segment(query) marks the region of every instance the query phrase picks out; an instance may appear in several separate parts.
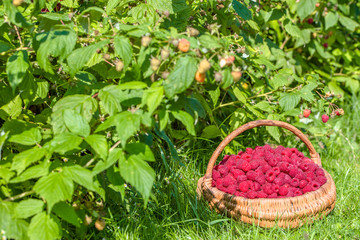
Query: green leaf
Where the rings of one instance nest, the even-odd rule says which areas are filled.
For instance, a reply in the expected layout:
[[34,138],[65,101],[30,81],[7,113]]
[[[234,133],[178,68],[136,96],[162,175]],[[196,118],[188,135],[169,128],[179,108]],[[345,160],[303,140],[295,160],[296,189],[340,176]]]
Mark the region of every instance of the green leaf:
[[74,134],[70,133],[60,133],[62,134],[55,135],[55,137],[49,142],[44,145],[44,149],[45,148],[52,152],[57,152],[61,154],[65,154],[67,152],[71,150],[78,149],[78,147],[82,142],[82,138]]
[[33,190],[47,201],[48,207],[48,212],[50,212],[54,204],[61,201],[70,200],[74,191],[73,181],[64,174],[64,172],[52,172],[48,175],[40,178],[35,184]]
[[74,31],[68,27],[63,26],[49,32],[41,33],[36,36],[34,40],[34,44],[37,48],[36,58],[40,66],[47,72],[54,74],[51,63],[48,58],[50,56],[56,57],[60,57],[60,61],[63,61],[73,50],[75,46],[77,38],[75,31]]
[[71,132],[80,136],[85,137],[89,136],[90,132],[90,127],[88,123],[84,117],[76,111],[72,109],[65,109],[63,112],[63,114],[64,122],[66,126]]
[[285,27],[285,29],[287,33],[291,36],[295,38],[299,38],[302,39],[303,37],[303,35],[299,27],[291,22],[289,19],[287,19],[284,21]]
[[68,204],[67,204],[64,202],[60,202],[56,204],[55,204],[52,211],[58,216],[62,219],[71,224],[77,227],[80,227],[80,222],[81,220],[76,213],[73,207]]
[[194,120],[191,115],[184,111],[180,110],[176,111],[171,111],[171,112],[173,116],[184,124],[187,130],[191,135],[196,136],[196,134],[194,126]]
[[339,17],[337,13],[332,12],[328,12],[326,16],[325,17],[325,30],[326,30],[336,25],[338,21],[338,19]]
[[29,67],[29,61],[27,51],[23,50],[19,51],[16,51],[12,56],[8,58],[6,66],[6,70],[8,78],[9,83],[13,90],[14,93],[15,91],[16,87],[22,82],[26,74],[27,70]]
[[124,83],[117,86],[120,90],[131,89],[140,89],[148,87],[146,83],[138,81],[132,81],[130,82]]
[[[276,141],[280,143],[280,134],[279,127],[273,126],[266,126],[266,129],[269,133]],[[271,114],[266,118],[269,120],[279,120],[278,116],[274,115],[275,114]]]
[[219,87],[214,90],[212,90],[208,91],[209,94],[211,98],[213,103],[213,107],[216,107],[218,100],[220,96],[220,91]]
[[153,169],[144,161],[135,156],[130,155],[126,160],[122,158],[119,161],[119,165],[120,173],[124,180],[129,183],[133,186],[142,194],[144,198],[144,202],[147,202],[148,198],[149,198],[152,186],[155,179],[155,173]]
[[268,112],[269,112],[269,113],[274,111],[274,107],[269,104],[269,103],[265,101],[261,101],[263,102],[260,102],[253,106],[263,111]]
[[301,95],[295,92],[296,93],[289,93],[283,94],[280,98],[279,102],[280,106],[284,109],[284,111],[290,110],[296,107],[296,106],[299,102],[301,98]]
[[13,47],[10,43],[0,40],[0,53],[5,52],[13,48]]
[[353,32],[358,26],[359,28],[359,23],[353,20],[352,19],[342,15],[341,14],[339,20],[341,24],[347,28],[349,30]]
[[223,76],[222,85],[221,87],[224,89],[228,88],[229,87],[233,84],[233,78],[231,74],[231,70],[227,68],[228,69],[225,69],[222,73]]
[[101,158],[106,159],[108,154],[108,144],[105,136],[96,134],[92,135],[89,135],[89,136],[85,138],[85,140],[91,147]]
[[305,87],[300,90],[301,96],[301,98],[307,101],[315,101],[315,99],[314,95],[310,89]]
[[34,199],[28,199],[20,202],[19,202],[15,208],[14,216],[17,218],[27,218],[34,215],[39,213],[43,210],[44,204],[44,202],[40,200]]
[[0,201],[0,230],[6,233],[2,234],[0,235],[2,235],[4,239],[20,239],[25,240],[29,239],[27,232],[28,227],[28,223],[26,221],[19,219],[15,219],[14,216],[14,208],[15,204],[11,202],[8,202]]
[[209,49],[214,49],[221,48],[224,47],[220,44],[219,39],[214,36],[210,35],[209,33],[205,33],[198,38],[200,43],[202,47]]
[[252,60],[254,61],[254,62],[260,65],[264,65],[270,70],[275,70],[276,68],[269,60],[262,56],[259,57]]
[[238,90],[240,89],[236,87],[235,89],[234,87],[234,91],[233,89],[235,95],[238,100],[244,104],[246,103],[246,95],[242,92],[240,91],[242,90]]
[[44,162],[29,168],[24,171],[21,175],[10,180],[10,183],[17,183],[26,181],[30,179],[34,179],[47,175],[49,172],[50,162],[48,161],[44,161]]
[[218,127],[214,125],[210,125],[210,126],[205,127],[202,132],[201,137],[208,139],[217,138],[215,137],[221,136],[221,132]]
[[9,142],[17,143],[19,144],[31,146],[31,145],[35,145],[36,143],[40,143],[42,139],[41,132],[39,128],[30,128],[26,130],[25,130],[19,134],[11,135],[10,139],[9,137]]
[[185,57],[181,57],[177,62],[175,68],[170,74],[164,84],[164,88],[166,95],[170,98],[177,94],[182,92],[186,90],[192,83],[194,79],[197,68],[197,63],[194,57],[186,56]]
[[154,162],[155,160],[154,156],[149,146],[143,143],[130,143],[126,145],[125,151],[130,154],[134,157],[136,157],[142,160]]
[[86,65],[96,52],[97,49],[102,49],[105,45],[109,43],[109,40],[106,40],[99,42],[86,47],[76,49],[67,57],[67,61],[70,69],[70,74],[73,76]]
[[258,118],[262,118],[260,119],[264,118],[264,115],[260,112],[256,110],[256,108],[249,104],[245,104],[245,105],[249,111],[253,114]]
[[264,21],[267,22],[280,19],[283,15],[283,12],[281,10],[277,9],[273,9],[269,12],[266,12],[265,16],[264,17]]
[[5,0],[3,1],[5,14],[6,14],[9,21],[19,27],[24,28],[31,26],[32,25],[28,23],[24,17],[19,11],[12,3],[12,0]]
[[292,73],[291,69],[281,69],[273,78],[271,81],[272,85],[275,90],[282,86],[288,85],[290,83],[289,80],[288,80]]
[[232,5],[236,13],[245,20],[249,20],[252,19],[252,12],[245,6],[236,0],[233,0],[232,3]]
[[260,31],[260,28],[256,22],[252,20],[248,20],[247,22],[251,28],[255,30],[256,31]]
[[130,41],[127,37],[123,36],[116,36],[114,39],[114,46],[116,55],[120,57],[119,58],[123,60],[124,65],[124,69],[128,69],[127,68],[131,62],[133,54],[132,47]]
[[49,240],[56,239],[60,238],[60,230],[58,225],[52,217],[45,212],[41,212],[32,218],[28,229],[28,233],[29,235],[31,240]]
[[166,127],[169,120],[169,114],[167,110],[163,109],[159,111],[160,125],[160,131],[164,130]]
[[116,148],[111,151],[109,151],[109,154],[107,159],[103,161],[99,161],[94,168],[93,167],[92,174],[93,176],[107,169],[112,166],[116,162],[120,159],[123,154],[122,150],[118,148]]
[[112,85],[110,85],[105,87],[99,91],[99,98],[100,98],[104,108],[107,113],[111,116],[112,116],[117,113],[122,111],[122,108],[120,103],[124,94],[122,90],[120,90],[118,86]]
[[18,175],[28,166],[32,163],[33,163],[40,160],[45,154],[47,152],[42,148],[34,147],[34,148],[21,152],[14,156],[12,163],[11,170],[13,170],[17,171]]
[[10,117],[11,118],[15,118],[19,116],[21,114],[22,110],[22,101],[19,94],[14,99],[10,100],[7,104],[3,105],[0,109],[0,117],[5,120]]
[[308,15],[309,15],[315,10],[316,6],[315,6],[317,1],[315,0],[301,0],[298,5],[297,8],[297,13],[301,20],[305,19]]
[[147,104],[149,113],[152,114],[160,104],[164,96],[164,89],[161,85],[160,87],[152,87],[144,91],[144,94],[142,98],[142,105],[143,105]]

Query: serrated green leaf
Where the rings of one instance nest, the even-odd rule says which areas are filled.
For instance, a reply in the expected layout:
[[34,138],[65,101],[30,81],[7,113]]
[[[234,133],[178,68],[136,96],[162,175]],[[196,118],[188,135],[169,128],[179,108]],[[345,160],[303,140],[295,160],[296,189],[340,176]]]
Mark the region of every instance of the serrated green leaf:
[[132,81],[130,82],[124,83],[117,86],[120,90],[131,89],[141,89],[146,88],[148,87],[146,83],[138,81]]
[[143,105],[147,104],[149,113],[152,114],[160,104],[164,96],[164,88],[161,86],[157,87],[152,87],[144,91],[144,94],[142,98],[142,105]]
[[260,65],[264,65],[270,70],[275,70],[276,68],[269,60],[262,56],[259,57],[252,60],[254,61],[254,62]]
[[60,238],[60,230],[58,225],[52,217],[45,212],[41,212],[32,218],[28,229],[28,233],[31,240],[51,240]]
[[74,110],[70,109],[65,109],[63,112],[63,114],[64,122],[66,126],[71,132],[80,136],[85,137],[89,136],[90,132],[90,127],[88,123],[84,117]]
[[341,15],[339,19],[339,22],[349,30],[353,32],[356,28],[360,26],[360,24],[357,22],[353,20],[352,19],[345,16]]
[[225,69],[222,73],[223,77],[222,82],[222,86],[220,86],[224,89],[225,89],[232,85],[234,81],[233,82],[233,78],[231,74],[231,70],[229,69]]
[[290,69],[281,69],[273,78],[271,81],[272,84],[274,89],[277,89],[282,86],[288,85],[290,82],[288,80],[289,77],[291,76],[292,72]]
[[21,175],[10,180],[10,183],[17,183],[26,181],[30,179],[34,179],[47,175],[49,172],[50,162],[46,161],[44,161],[44,162],[29,168],[24,171]]
[[160,125],[160,131],[164,130],[166,128],[169,118],[169,114],[167,110],[163,109],[159,111]]
[[220,89],[218,88],[214,89],[216,90],[212,90],[208,91],[209,94],[211,98],[213,103],[213,107],[215,107],[217,104],[218,100],[220,96]]
[[233,91],[234,93],[234,94],[238,100],[244,104],[246,103],[246,96],[240,89],[236,87],[236,89],[235,87]]
[[215,137],[221,136],[221,132],[218,127],[214,125],[210,125],[210,126],[205,127],[202,132],[201,137],[208,139],[217,138]]
[[269,103],[265,101],[262,101],[253,106],[263,111],[268,112],[269,112],[269,113],[274,111],[274,107],[269,104]]
[[5,0],[3,1],[4,7],[4,11],[7,16],[8,20],[19,27],[24,28],[31,26],[31,24],[27,22],[23,15],[20,12],[15,6],[12,2],[11,0]]
[[14,156],[12,163],[11,170],[16,170],[18,175],[28,166],[32,163],[33,163],[40,160],[45,154],[46,152],[43,148],[35,147],[34,148],[21,152]]
[[249,20],[252,19],[252,12],[245,6],[241,3],[236,0],[233,0],[232,3],[232,5],[235,11],[239,16],[245,20]]
[[255,107],[253,107],[253,106],[249,104],[245,104],[245,105],[249,111],[253,114],[258,118],[264,118],[264,115],[255,109]]
[[329,11],[325,17],[325,30],[326,30],[336,25],[338,21],[339,16],[338,15],[338,14],[331,11],[330,13]]
[[267,22],[280,19],[282,17],[283,13],[281,10],[277,9],[273,9],[270,11],[265,13],[267,14],[264,17],[264,21]]
[[25,130],[19,134],[11,135],[9,139],[9,142],[11,142],[29,146],[34,145],[42,140],[41,132],[39,128],[30,128]]
[[256,31],[260,31],[260,28],[256,22],[252,20],[248,20],[247,22],[251,28],[255,30]]
[[8,78],[9,83],[13,90],[14,93],[16,88],[21,82],[22,82],[30,65],[29,66],[29,61],[27,51],[23,50],[19,51],[16,51],[13,55],[8,58],[6,66],[6,71]]
[[92,171],[92,176],[96,175],[101,172],[107,169],[112,166],[116,162],[123,156],[123,153],[121,149],[117,148],[116,148],[111,151],[110,151],[107,159],[103,161],[100,160],[95,166]]
[[288,19],[284,21],[285,27],[286,32],[291,36],[295,38],[303,38],[302,32],[301,31],[299,27],[295,25],[289,20]]
[[315,99],[314,94],[312,93],[310,89],[307,88],[303,88],[300,90],[301,98],[307,101],[314,101]]
[[106,112],[111,116],[123,110],[120,103],[122,99],[123,91],[119,89],[119,87],[114,85],[110,85],[100,90],[99,95],[99,97],[101,100]]
[[56,204],[55,204],[52,211],[58,216],[62,219],[73,225],[77,227],[80,227],[80,222],[81,220],[76,213],[73,207],[69,205],[64,202],[60,202]]
[[191,115],[184,111],[180,110],[178,111],[171,111],[171,112],[173,116],[184,124],[187,130],[190,134],[194,136],[196,135],[194,125],[194,120]]
[[133,54],[132,47],[129,39],[124,36],[118,36],[114,38],[114,46],[116,55],[120,57],[119,58],[123,60],[124,65],[124,69],[128,69],[127,68],[131,62]]
[[301,98],[300,94],[296,93],[286,93],[281,96],[279,102],[280,106],[284,109],[284,111],[290,110],[296,107],[296,106],[299,102]]
[[34,199],[27,199],[22,201],[21,201],[16,205],[14,215],[17,218],[27,218],[34,215],[39,213],[43,210],[44,204],[44,202],[40,200]]
[[55,135],[55,137],[49,142],[44,145],[44,149],[45,148],[51,152],[57,152],[61,154],[64,154],[69,151],[76,149],[78,149],[78,146],[82,143],[83,139],[80,137],[72,133],[60,133],[62,134]]
[[167,79],[164,83],[164,89],[166,94],[169,98],[174,96],[175,95],[184,91],[191,85],[194,80],[195,75],[197,68],[197,63],[194,57],[186,56],[185,57],[181,57],[177,62],[174,69],[170,74]]
[[304,19],[314,11],[316,7],[316,0],[301,0],[298,5],[297,8],[297,13],[299,16],[302,21]]
[[219,39],[213,36],[208,33],[205,33],[199,37],[199,41],[202,47],[209,49],[215,49],[224,47],[220,44],[220,43]]
[[22,110],[22,101],[20,95],[17,95],[14,99],[10,100],[7,104],[3,105],[0,109],[0,117],[5,120],[6,120],[9,118],[15,118],[19,116],[21,114]]
[[143,143],[130,143],[126,145],[125,151],[130,154],[134,157],[138,157],[139,159],[147,161],[154,162],[155,160],[154,156],[149,146]]
[[101,158],[106,159],[108,154],[108,144],[105,136],[96,134],[94,134],[86,137],[85,140],[91,147]]
[[50,212],[54,204],[61,201],[70,200],[74,192],[74,188],[73,181],[64,174],[64,172],[53,172],[48,175],[40,178],[34,185],[33,190],[47,201],[48,208],[48,212]]
[[7,239],[20,239],[25,240],[29,239],[27,232],[28,227],[28,223],[22,219],[18,219],[14,218],[14,210],[15,204],[11,202],[0,201],[0,228],[3,233],[4,231],[3,238],[5,235]]

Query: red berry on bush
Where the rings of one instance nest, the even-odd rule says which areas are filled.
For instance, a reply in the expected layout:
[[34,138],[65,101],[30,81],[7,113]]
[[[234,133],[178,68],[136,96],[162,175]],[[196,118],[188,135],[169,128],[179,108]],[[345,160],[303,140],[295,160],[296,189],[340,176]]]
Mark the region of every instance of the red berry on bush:
[[325,124],[329,119],[329,116],[325,114],[323,115],[322,116],[322,120]]
[[310,116],[311,112],[311,110],[309,109],[305,109],[303,113],[303,115],[306,119],[307,118]]
[[324,48],[328,48],[328,43],[325,43],[323,44]]
[[190,42],[186,39],[181,39],[178,44],[178,46],[177,46],[180,51],[183,52],[188,52],[190,48]]
[[313,18],[310,18],[307,20],[309,24],[312,24],[314,22]]

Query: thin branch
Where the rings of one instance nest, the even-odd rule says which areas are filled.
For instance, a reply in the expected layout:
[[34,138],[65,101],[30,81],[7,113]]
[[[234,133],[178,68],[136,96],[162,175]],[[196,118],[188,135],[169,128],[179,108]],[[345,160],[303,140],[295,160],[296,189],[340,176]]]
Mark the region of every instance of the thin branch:
[[15,29],[20,43],[21,47],[23,47],[23,43],[19,32],[17,26],[14,26]]
[[35,191],[33,190],[29,190],[31,191],[24,192],[18,195],[5,199],[4,201],[13,201],[27,196],[35,193]]
[[287,35],[284,41],[280,47],[281,50],[284,48],[286,44],[290,39]]
[[95,158],[90,159],[83,167],[86,168],[87,168],[94,162]]
[[110,151],[114,150],[121,142],[120,140],[116,142],[109,150]]

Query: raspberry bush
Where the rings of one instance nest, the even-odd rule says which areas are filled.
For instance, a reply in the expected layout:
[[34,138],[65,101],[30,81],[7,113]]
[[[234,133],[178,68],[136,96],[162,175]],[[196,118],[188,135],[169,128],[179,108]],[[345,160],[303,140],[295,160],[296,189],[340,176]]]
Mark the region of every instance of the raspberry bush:
[[[2,0],[0,7],[0,154],[0,229],[4,237],[18,239],[35,239],[78,238],[85,237],[88,228],[104,229],[107,201],[122,202],[134,195],[143,197],[145,207],[150,197],[154,181],[162,176],[156,169],[167,159],[181,162],[174,144],[204,139],[218,141],[243,123],[257,119],[271,119],[287,121],[317,136],[333,134],[337,118],[346,113],[340,108],[344,96],[358,92],[359,86],[360,59],[359,44],[359,3],[333,0],[317,2],[313,0],[262,1],[212,0],[196,1],[176,0],[119,1],[69,0]],[[281,133],[279,129],[268,127],[262,136],[280,142]],[[311,110],[311,115],[303,116],[304,109]],[[236,139],[233,146],[243,146]],[[234,154],[230,146],[225,152]],[[322,115],[331,116],[324,121]],[[254,168],[250,163],[245,168]]]

